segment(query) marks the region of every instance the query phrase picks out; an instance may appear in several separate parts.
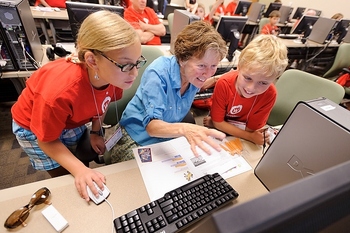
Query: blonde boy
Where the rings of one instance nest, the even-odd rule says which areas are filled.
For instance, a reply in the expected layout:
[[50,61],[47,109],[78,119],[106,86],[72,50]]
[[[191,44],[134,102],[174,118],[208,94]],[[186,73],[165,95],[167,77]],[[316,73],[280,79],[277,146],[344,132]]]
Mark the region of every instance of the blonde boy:
[[[276,99],[276,89],[273,83],[284,71],[288,63],[287,54],[287,48],[278,37],[270,35],[259,35],[243,49],[238,62],[238,69],[229,72],[225,74],[217,81],[212,98],[211,117],[204,118],[203,122],[205,126],[212,126],[221,131],[227,134],[247,140],[260,145],[264,144],[264,136],[262,128],[264,127]],[[265,133],[265,140],[268,141],[269,134]]]

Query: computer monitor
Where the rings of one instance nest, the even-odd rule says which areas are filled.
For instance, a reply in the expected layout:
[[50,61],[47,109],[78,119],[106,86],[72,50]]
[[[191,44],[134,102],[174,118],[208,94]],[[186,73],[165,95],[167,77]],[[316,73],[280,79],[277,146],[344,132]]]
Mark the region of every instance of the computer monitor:
[[200,19],[200,17],[187,11],[188,10],[181,10],[175,9],[174,14],[174,19],[173,19],[175,23],[173,25],[170,42],[170,51],[173,55],[174,53],[174,44],[176,40],[177,35],[182,31],[185,27],[193,22],[201,20]]
[[252,3],[251,1],[244,1],[240,0],[238,3],[238,4],[234,12],[234,15],[245,16],[247,14],[250,7]]
[[245,16],[221,16],[216,27],[216,29],[221,35],[224,40],[228,43],[229,43],[229,47],[227,57],[228,61],[232,61],[234,54],[235,51],[238,47],[238,41],[239,43],[241,33],[249,17]]
[[264,17],[269,17],[270,13],[275,10],[277,10],[277,11],[281,8],[282,4],[280,3],[270,3],[265,13],[264,12]]
[[297,7],[296,11],[295,11],[293,16],[292,19],[300,19],[303,15],[306,9],[305,7]]
[[336,26],[334,30],[334,34],[337,39],[337,42],[340,44],[347,33],[350,25],[350,20],[348,19],[343,19],[339,21],[338,21]]
[[122,17],[124,16],[124,8],[121,6],[102,5],[96,4],[78,2],[74,2],[66,1],[66,6],[72,33],[74,40],[76,40],[77,34],[80,26],[84,19],[90,14],[97,11],[102,10],[106,10],[117,13],[118,14]]
[[[170,13],[174,13],[176,9],[181,10],[186,10],[186,9],[183,5],[171,4],[167,4],[165,8],[164,17],[164,19],[168,19],[167,18]],[[176,22],[175,20],[174,22]]]
[[261,3],[255,2],[251,5],[248,16],[248,20],[252,22],[260,22],[260,20],[263,14],[266,5]]
[[308,38],[308,39],[317,43],[323,44],[326,40],[330,40],[331,38],[331,33],[335,26],[337,22],[335,19],[332,19],[323,17],[319,17],[318,19],[313,26],[313,28]]
[[349,33],[350,29],[350,25],[347,30],[347,32],[343,39],[343,42],[346,43],[350,43],[350,31]]
[[313,26],[318,19],[320,17],[316,16],[312,16],[304,15],[302,17],[296,26],[293,28],[291,33],[294,34],[303,34],[303,37],[306,38],[308,37],[311,32]]
[[350,161],[347,161],[311,176],[282,187],[264,195],[238,205],[234,205],[225,209],[217,211],[205,221],[202,221],[193,233],[205,232],[210,233],[233,233],[252,232],[256,233],[277,232],[281,233],[292,232],[336,232],[338,233],[347,232],[350,228]]
[[293,7],[287,6],[282,5],[280,9],[279,8],[280,16],[280,21],[278,21],[282,24],[287,24],[290,20],[290,16],[293,10]]

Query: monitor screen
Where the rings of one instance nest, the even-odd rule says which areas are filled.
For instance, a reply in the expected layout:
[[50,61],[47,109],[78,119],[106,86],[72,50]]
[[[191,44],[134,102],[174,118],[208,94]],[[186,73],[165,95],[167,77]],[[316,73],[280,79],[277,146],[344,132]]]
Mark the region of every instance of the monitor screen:
[[270,3],[264,15],[264,17],[269,17],[269,16],[272,11],[277,10],[277,11],[281,8],[282,4],[280,3]]
[[347,161],[311,176],[282,187],[264,195],[244,203],[221,210],[215,213],[206,221],[201,222],[193,233],[205,232],[228,233],[249,232],[260,233],[277,232],[281,233],[290,232],[347,232],[350,228],[350,161]]
[[297,7],[296,11],[295,11],[293,16],[292,19],[300,19],[303,15],[303,14],[306,9],[305,7]]
[[252,3],[251,1],[241,1],[243,0],[239,1],[234,13],[234,15],[246,16],[245,15],[247,14],[250,7]]
[[72,33],[74,40],[76,40],[77,34],[80,26],[84,19],[91,13],[101,10],[108,10],[112,12],[118,13],[119,15],[123,17],[124,15],[124,8],[121,6],[102,5],[96,4],[78,2],[74,2],[66,1],[66,6]]
[[317,16],[311,16],[303,15],[299,22],[298,23],[292,30],[292,34],[303,34],[305,38],[308,37],[311,32],[312,28],[312,27],[315,23],[319,17]]
[[345,43],[350,43],[350,35],[349,30],[350,32],[350,25],[349,28],[348,28],[346,33],[342,41]]
[[259,2],[255,2],[251,5],[248,16],[248,20],[252,22],[259,22],[262,16],[265,9],[266,4],[257,3]]
[[229,42],[229,48],[227,58],[231,62],[233,58],[233,54],[238,47],[238,43],[240,38],[241,33],[248,19],[248,17],[244,16],[221,16],[217,24],[216,29],[222,37],[228,44]]
[[165,8],[164,17],[164,19],[168,19],[167,18],[170,13],[174,13],[174,12],[176,9],[181,10],[186,10],[186,8],[182,5],[171,4],[167,4]]
[[346,34],[347,34],[349,26],[350,26],[350,20],[348,19],[343,19],[339,21],[338,21],[336,26],[334,30],[334,34],[338,43],[341,43]]
[[313,26],[313,28],[308,38],[308,39],[321,44],[325,43],[326,41],[331,39],[331,33],[334,28],[337,21],[334,19],[319,17],[318,19]]
[[193,14],[186,10],[180,10],[176,9],[174,12],[174,16],[173,21],[177,23],[174,23],[173,25],[170,41],[170,51],[173,55],[174,53],[174,44],[176,40],[177,35],[188,25],[193,22],[201,20],[200,19],[200,17],[194,14]]
[[290,16],[293,10],[293,7],[287,6],[283,6],[283,4],[279,10],[280,14],[281,14],[280,19],[279,23],[280,22],[282,24],[287,24],[289,21],[290,20]]

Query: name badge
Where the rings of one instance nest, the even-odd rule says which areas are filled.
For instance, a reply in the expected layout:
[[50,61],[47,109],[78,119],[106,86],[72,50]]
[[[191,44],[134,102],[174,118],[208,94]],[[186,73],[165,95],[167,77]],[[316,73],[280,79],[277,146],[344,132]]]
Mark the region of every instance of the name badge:
[[114,134],[105,142],[105,143],[106,148],[109,152],[111,148],[112,149],[121,138],[122,136],[121,128],[119,126],[118,128]]

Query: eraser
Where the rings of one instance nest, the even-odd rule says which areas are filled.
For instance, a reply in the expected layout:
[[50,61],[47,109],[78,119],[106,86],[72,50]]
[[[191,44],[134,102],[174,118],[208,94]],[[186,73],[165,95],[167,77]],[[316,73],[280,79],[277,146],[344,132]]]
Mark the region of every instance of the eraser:
[[44,216],[50,223],[55,229],[58,232],[62,232],[67,226],[68,228],[68,223],[66,219],[59,213],[55,207],[52,204],[42,211],[42,213]]

